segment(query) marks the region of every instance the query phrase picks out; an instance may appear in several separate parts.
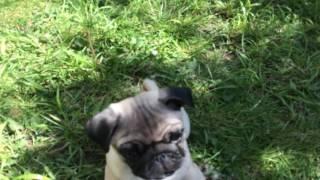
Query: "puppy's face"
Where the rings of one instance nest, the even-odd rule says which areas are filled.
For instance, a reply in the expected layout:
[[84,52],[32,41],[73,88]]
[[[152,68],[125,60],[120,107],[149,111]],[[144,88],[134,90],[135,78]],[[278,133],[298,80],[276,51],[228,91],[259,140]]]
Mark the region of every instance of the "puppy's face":
[[169,88],[156,91],[143,92],[137,96],[126,99],[117,103],[111,104],[108,108],[94,116],[87,124],[87,129],[89,137],[101,145],[108,152],[110,146],[113,146],[116,151],[122,156],[122,160],[129,166],[135,175],[147,179],[161,179],[171,175],[181,166],[185,156],[184,144],[186,140],[184,133],[183,115],[180,108],[185,104],[192,105],[191,90],[183,88]]

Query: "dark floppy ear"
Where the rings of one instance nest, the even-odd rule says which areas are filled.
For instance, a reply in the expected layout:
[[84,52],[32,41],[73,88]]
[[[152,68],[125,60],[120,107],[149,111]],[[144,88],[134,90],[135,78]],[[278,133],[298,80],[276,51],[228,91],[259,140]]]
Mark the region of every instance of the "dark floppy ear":
[[193,107],[193,104],[192,93],[191,89],[187,88],[171,87],[173,88],[168,88],[160,89],[159,92],[159,98],[158,100],[166,105],[170,108],[174,110],[180,110],[181,107],[187,105]]
[[118,115],[110,108],[108,108],[103,111],[97,114],[91,119],[86,123],[86,130],[88,135],[90,139],[101,145],[103,149],[107,152],[108,152],[112,137],[116,131],[119,119],[119,115]]

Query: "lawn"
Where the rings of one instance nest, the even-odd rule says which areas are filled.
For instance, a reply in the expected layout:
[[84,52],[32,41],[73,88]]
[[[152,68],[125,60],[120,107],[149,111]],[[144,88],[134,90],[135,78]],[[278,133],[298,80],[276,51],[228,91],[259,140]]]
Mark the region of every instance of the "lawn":
[[211,0],[107,0],[104,6],[99,7],[96,2],[88,0],[27,0],[0,0],[0,179],[31,179],[38,175],[52,179],[103,179],[105,159],[102,150],[88,139],[84,131],[84,125],[87,120],[110,103],[135,94],[139,91],[142,80],[147,77],[155,78],[162,86],[186,86],[192,88],[196,107],[187,109],[192,121],[192,133],[189,141],[193,158],[199,165],[209,167],[208,173],[219,173],[226,179],[320,179],[320,0]]

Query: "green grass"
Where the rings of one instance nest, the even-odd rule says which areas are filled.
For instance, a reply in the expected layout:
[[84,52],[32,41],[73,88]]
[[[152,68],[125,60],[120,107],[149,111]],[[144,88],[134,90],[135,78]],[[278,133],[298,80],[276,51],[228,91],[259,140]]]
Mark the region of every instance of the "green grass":
[[34,175],[45,176],[52,179],[102,179],[103,175],[104,157],[102,151],[86,137],[83,127],[87,119],[110,103],[138,93],[142,78],[153,76],[163,86],[178,85],[193,88],[196,107],[189,110],[192,121],[192,134],[190,140],[193,159],[200,164],[212,166],[214,170],[230,178],[241,179],[320,179],[320,173],[320,8],[320,2],[316,0],[269,1],[265,0],[216,0],[212,1],[196,0],[137,0],[125,1],[107,0],[106,5],[100,8],[92,1],[33,0],[26,1],[12,0],[0,0],[0,179],[32,179]]

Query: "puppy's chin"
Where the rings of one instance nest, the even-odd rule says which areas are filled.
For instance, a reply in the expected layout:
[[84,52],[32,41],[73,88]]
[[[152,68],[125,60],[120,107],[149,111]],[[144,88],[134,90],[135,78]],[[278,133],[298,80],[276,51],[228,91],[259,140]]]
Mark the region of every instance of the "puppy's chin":
[[173,175],[177,170],[173,170],[175,171],[170,171],[158,173],[151,173],[147,172],[142,174],[136,173],[138,174],[134,173],[132,173],[136,176],[142,178],[146,180],[160,180],[164,179]]
[[137,175],[135,175],[146,180],[162,180],[173,175],[175,173],[173,172],[171,173],[165,174],[158,176],[148,176],[140,175],[142,176]]

